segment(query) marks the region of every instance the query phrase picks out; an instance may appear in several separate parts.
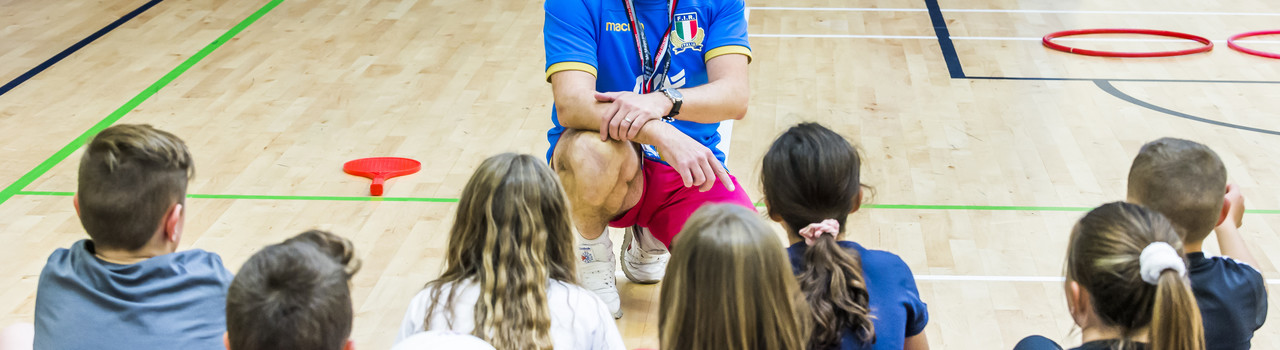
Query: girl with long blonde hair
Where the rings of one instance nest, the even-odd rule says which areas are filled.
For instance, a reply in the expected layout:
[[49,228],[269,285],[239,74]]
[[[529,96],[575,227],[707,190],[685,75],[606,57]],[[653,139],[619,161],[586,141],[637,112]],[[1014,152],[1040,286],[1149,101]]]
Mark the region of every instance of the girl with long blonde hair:
[[443,273],[423,289],[412,301],[404,319],[397,342],[419,332],[434,330],[447,330],[474,335],[500,350],[593,349],[625,349],[608,307],[592,293],[576,284],[572,225],[569,205],[555,173],[543,162],[533,156],[505,153],[486,159],[475,172],[463,190],[448,241]]
[[734,204],[711,204],[702,207],[691,216],[676,239],[679,248],[673,252],[667,268],[660,295],[659,331],[662,350],[685,350],[706,349],[729,350],[803,350],[809,334],[809,315],[778,239],[754,211]]

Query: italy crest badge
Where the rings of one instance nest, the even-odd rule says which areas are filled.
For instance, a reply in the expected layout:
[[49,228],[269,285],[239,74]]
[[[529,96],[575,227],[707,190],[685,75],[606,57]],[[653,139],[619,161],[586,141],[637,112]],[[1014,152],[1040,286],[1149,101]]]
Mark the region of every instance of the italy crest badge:
[[686,50],[702,51],[702,46],[705,36],[705,31],[699,27],[700,23],[696,12],[676,14],[672,30],[671,42],[673,55],[678,54]]

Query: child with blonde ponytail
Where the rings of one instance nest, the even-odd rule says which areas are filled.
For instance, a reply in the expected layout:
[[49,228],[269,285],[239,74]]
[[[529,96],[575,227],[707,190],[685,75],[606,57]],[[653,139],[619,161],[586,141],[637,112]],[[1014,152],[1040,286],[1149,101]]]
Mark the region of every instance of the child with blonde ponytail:
[[814,330],[807,349],[928,349],[923,331],[928,321],[927,306],[920,298],[912,272],[902,259],[889,252],[867,249],[854,242],[843,240],[845,222],[849,215],[859,209],[863,196],[860,174],[860,158],[855,148],[840,135],[816,123],[803,123],[790,128],[775,141],[765,155],[761,174],[766,206],[770,218],[781,223],[789,233],[793,245],[787,249],[792,266],[813,316]]
[[[1204,334],[1198,308],[1187,277],[1187,268],[1182,242],[1171,223],[1161,214],[1135,204],[1115,202],[1097,208],[1085,215],[1073,229],[1068,246],[1066,294],[1070,311],[1077,325],[1081,326],[1083,344],[1073,349],[1087,350],[1205,350]],[[1025,338],[1015,350],[1049,350],[1062,349],[1056,343],[1039,336]]]

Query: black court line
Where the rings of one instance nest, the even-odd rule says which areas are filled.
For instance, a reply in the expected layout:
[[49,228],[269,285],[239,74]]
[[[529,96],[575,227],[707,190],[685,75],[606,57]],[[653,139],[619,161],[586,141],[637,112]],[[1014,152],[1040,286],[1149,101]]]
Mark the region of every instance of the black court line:
[[1127,82],[1153,82],[1186,83],[1217,83],[1240,84],[1280,84],[1280,81],[1250,80],[1194,80],[1172,79],[1117,79],[1083,78],[1043,77],[1006,77],[984,76],[967,76],[964,72],[953,42],[950,37],[949,30],[947,24],[937,0],[924,0],[936,36],[950,75],[954,79],[999,80],[1046,81],[1092,81],[1103,80]]
[[1033,81],[1096,81],[1101,80],[1121,82],[1145,82],[1168,83],[1213,83],[1236,84],[1280,84],[1280,81],[1248,80],[1196,80],[1174,79],[1135,79],[1091,78],[1074,78],[1052,77],[1002,77],[980,76],[966,76],[965,79],[986,80],[1010,80]]
[[950,76],[954,79],[962,79],[966,77],[952,41],[949,32],[945,18],[944,18],[937,0],[925,0],[925,2],[931,22],[941,49]]
[[1093,82],[1104,91],[1116,97],[1139,106],[1155,111],[1181,118],[1219,126],[1273,135],[1280,135],[1280,131],[1276,131],[1251,127],[1198,117],[1164,108],[1138,99],[1120,91],[1112,85],[1110,81],[1106,80],[1094,80]]
[[1280,131],[1269,130],[1224,122],[1195,116],[1155,105],[1138,99],[1120,91],[1111,84],[1112,81],[1125,82],[1187,83],[1220,83],[1243,84],[1280,84],[1280,81],[1244,80],[1194,80],[1172,79],[1115,79],[1083,78],[1039,77],[1013,77],[969,76],[965,75],[949,33],[945,19],[938,4],[937,0],[924,0],[938,41],[951,78],[956,79],[991,80],[1042,81],[1090,81],[1104,91],[1120,99],[1154,111],[1181,118],[1213,125],[1260,133],[1280,136]]
[[1,96],[45,70],[106,34],[131,20],[164,0],[151,0],[87,37],[79,41],[38,65],[0,87],[0,96]]

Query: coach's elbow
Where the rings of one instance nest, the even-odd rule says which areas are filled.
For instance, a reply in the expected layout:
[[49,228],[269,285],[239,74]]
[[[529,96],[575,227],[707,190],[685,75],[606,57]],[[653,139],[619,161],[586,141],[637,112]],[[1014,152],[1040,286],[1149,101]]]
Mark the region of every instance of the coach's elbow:
[[560,125],[572,129],[596,130],[598,126],[594,120],[584,120],[584,116],[588,116],[587,119],[590,119],[589,114],[585,111],[589,108],[582,106],[582,102],[570,99],[561,100],[557,99],[555,105],[556,116]]
[[727,114],[734,120],[740,120],[746,117],[748,109],[750,92],[746,91],[741,91],[741,92],[733,94],[732,100]]

